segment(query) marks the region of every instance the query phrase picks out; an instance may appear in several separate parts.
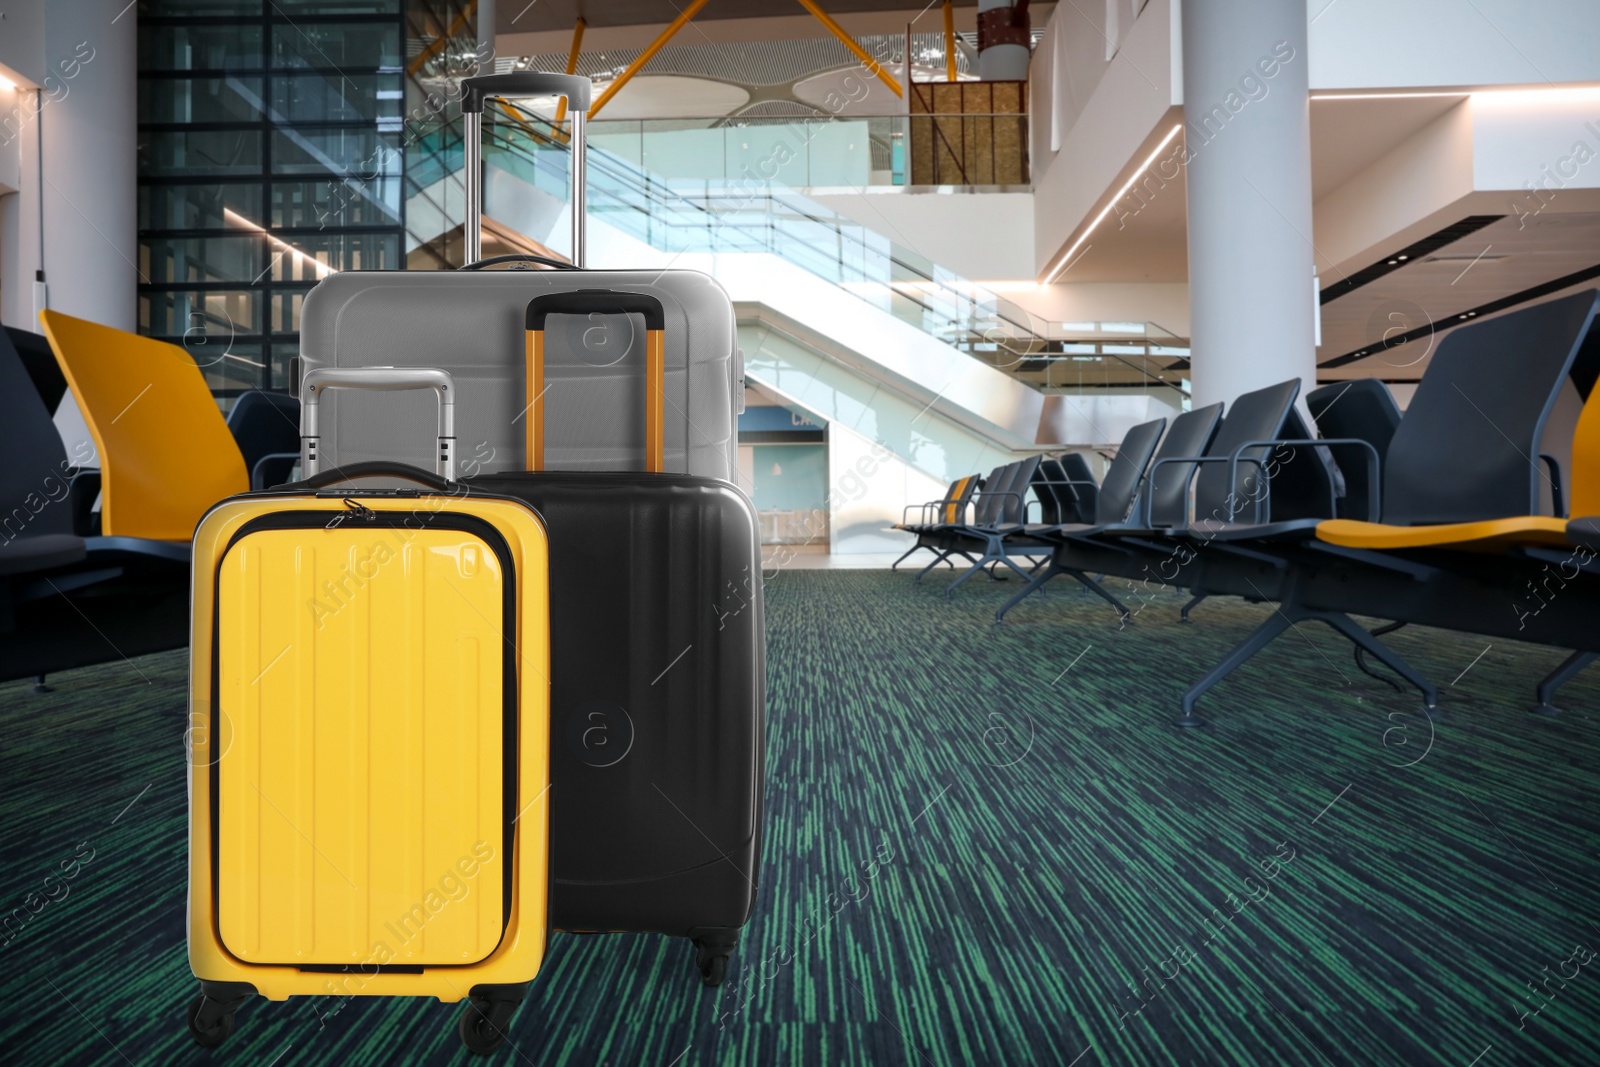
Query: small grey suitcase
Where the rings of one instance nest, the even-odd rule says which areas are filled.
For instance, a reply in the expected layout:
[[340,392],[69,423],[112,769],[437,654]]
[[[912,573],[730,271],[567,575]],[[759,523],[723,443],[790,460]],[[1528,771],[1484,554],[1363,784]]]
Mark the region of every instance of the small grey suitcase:
[[[423,366],[445,370],[456,384],[456,461],[464,474],[527,470],[528,412],[538,404],[542,418],[545,470],[645,470],[647,466],[643,383],[649,360],[663,360],[665,385],[660,404],[664,442],[661,471],[735,481],[737,466],[736,415],[743,407],[743,368],[732,305],[725,291],[706,274],[683,270],[480,270],[480,200],[475,182],[468,182],[468,267],[455,271],[347,271],[326,276],[306,297],[301,314],[300,370]],[[320,452],[326,467],[378,460],[433,467],[435,440],[415,427],[428,425],[430,398],[418,394],[382,399],[365,392],[332,393],[322,402]],[[583,255],[583,118],[589,106],[589,79],[533,71],[467,79],[463,84],[468,173],[479,170],[482,102],[490,96],[566,95],[572,115],[574,260],[581,266]],[[550,313],[540,342],[544,387],[530,393],[533,342],[526,330],[528,305],[537,297],[591,290],[582,313]],[[627,308],[641,295],[660,305],[663,323],[651,322]]]

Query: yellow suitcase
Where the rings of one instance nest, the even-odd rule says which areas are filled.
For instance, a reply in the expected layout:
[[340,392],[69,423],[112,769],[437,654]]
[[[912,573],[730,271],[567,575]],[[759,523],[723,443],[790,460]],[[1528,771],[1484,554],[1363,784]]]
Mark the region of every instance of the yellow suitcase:
[[[547,541],[539,515],[520,501],[466,494],[457,484],[410,468],[392,468],[425,488],[380,490],[349,488],[348,480],[384,465],[364,464],[276,491],[230,498],[207,512],[194,535],[191,652],[189,958],[202,989],[188,1013],[196,1041],[212,1048],[232,1033],[235,1010],[253,993],[267,997],[393,995],[473,1001],[461,1022],[462,1039],[473,1052],[493,1052],[541,963],[546,941],[548,848],[549,631]],[[367,384],[361,372],[343,371],[338,381],[308,379],[306,471],[315,472],[315,394],[336,385]],[[440,432],[441,472],[449,476],[450,441]],[[441,431],[448,430],[449,390],[441,388]]]

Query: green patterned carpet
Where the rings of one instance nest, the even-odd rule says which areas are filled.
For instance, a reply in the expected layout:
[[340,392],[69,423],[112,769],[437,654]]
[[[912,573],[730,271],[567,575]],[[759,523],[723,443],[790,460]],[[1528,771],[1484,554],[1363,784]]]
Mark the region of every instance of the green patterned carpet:
[[[1600,666],[1568,686],[1558,721],[1529,716],[1533,682],[1562,658],[1559,652],[1413,628],[1388,640],[1441,685],[1448,717],[1432,728],[1412,699],[1355,670],[1347,646],[1321,627],[1289,633],[1201,704],[1212,725],[1198,732],[1171,727],[1180,691],[1272,609],[1208,601],[1188,627],[1175,623],[1180,598],[1162,594],[1122,633],[1108,610],[1061,579],[995,629],[991,612],[1017,585],[974,582],[946,604],[938,584],[880,572],[782,572],[768,583],[771,692],[767,839],[760,905],[724,989],[700,989],[687,944],[655,937],[553,937],[545,969],[497,1061],[543,1065],[876,1064],[1442,1064],[1450,1067],[1600,1063],[1600,960],[1594,888],[1600,865]],[[216,1054],[192,1046],[181,1013],[194,988],[184,955],[185,657],[172,653],[58,676],[53,696],[0,686],[0,907],[15,918],[0,950],[0,1064],[368,1065],[470,1063],[454,1032],[459,1006],[419,1000],[255,1000],[240,1011],[237,1035]],[[63,868],[75,872],[31,918],[25,902]]]

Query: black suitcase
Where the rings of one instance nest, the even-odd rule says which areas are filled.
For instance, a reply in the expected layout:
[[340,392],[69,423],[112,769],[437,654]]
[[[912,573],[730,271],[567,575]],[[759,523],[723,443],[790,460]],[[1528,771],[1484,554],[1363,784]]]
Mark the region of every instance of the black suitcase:
[[[552,688],[551,926],[568,931],[661,933],[692,938],[705,984],[718,985],[756,897],[763,811],[765,675],[759,534],[754,506],[736,486],[715,478],[663,473],[664,360],[647,358],[641,370],[646,472],[538,471],[486,474],[466,480],[475,489],[525,500],[543,516],[549,533]],[[645,293],[548,294],[529,302],[528,329],[540,331],[545,314],[594,312],[597,299],[661,318],[659,301]],[[526,411],[531,465],[543,463],[544,410],[536,403]],[[542,396],[543,365],[537,344],[529,341],[529,391]]]
[[532,472],[483,475],[467,481],[476,490],[526,500],[541,514],[549,531],[551,640],[551,927],[567,931],[654,932],[694,939],[703,980],[717,986],[756,897],[763,811],[765,675],[759,541],[753,505],[734,485],[711,478],[647,473]]

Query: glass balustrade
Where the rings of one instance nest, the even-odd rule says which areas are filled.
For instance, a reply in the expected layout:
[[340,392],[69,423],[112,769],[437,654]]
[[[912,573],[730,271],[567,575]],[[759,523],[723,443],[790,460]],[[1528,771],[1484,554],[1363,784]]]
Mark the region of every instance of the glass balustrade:
[[[903,118],[763,121],[743,126],[711,125],[711,120],[591,122],[587,199],[590,216],[665,252],[773,253],[932,336],[1045,392],[1156,391],[1173,407],[1187,407],[1188,343],[1150,323],[1067,323],[1047,321],[1015,303],[928,260],[911,248],[807,198],[790,183],[868,176],[840,146],[887,143],[891,151],[871,150],[867,161],[892,161]],[[536,112],[509,103],[492,112],[484,134],[485,162],[562,201],[569,197],[566,134]],[[441,170],[457,164],[459,147],[442,136],[438,150],[429,156]],[[839,184],[857,189],[867,183],[851,180]]]

